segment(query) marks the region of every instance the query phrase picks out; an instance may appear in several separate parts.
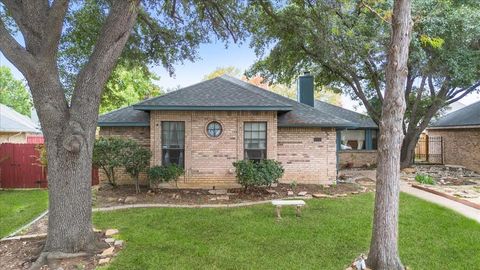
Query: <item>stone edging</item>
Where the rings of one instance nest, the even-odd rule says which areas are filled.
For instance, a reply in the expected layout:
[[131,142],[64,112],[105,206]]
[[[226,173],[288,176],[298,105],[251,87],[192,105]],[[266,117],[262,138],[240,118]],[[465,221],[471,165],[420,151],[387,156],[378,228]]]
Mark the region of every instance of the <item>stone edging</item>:
[[[28,223],[24,225],[12,233],[3,238],[0,239],[0,241],[7,240],[24,239],[26,238],[18,238],[22,236],[14,236],[16,235],[23,230],[29,227],[36,222],[48,214],[48,210],[45,211],[35,218]],[[36,237],[30,237],[32,238],[41,237],[38,235],[32,235]],[[28,236],[30,235],[26,235],[24,236]]]
[[[240,203],[222,204],[190,204],[192,205],[184,204],[138,204],[122,205],[106,207],[97,208],[93,208],[91,212],[99,212],[119,210],[125,209],[140,208],[230,208],[250,206],[271,203],[272,200],[262,200],[264,201],[244,202]],[[303,199],[305,200],[312,199],[312,197],[302,197],[297,196],[293,197],[281,198],[276,199]]]
[[411,184],[412,187],[440,196],[454,201],[479,210],[480,210],[480,205],[469,201],[467,200],[461,199],[454,196],[449,195],[442,192],[425,187],[414,184]]

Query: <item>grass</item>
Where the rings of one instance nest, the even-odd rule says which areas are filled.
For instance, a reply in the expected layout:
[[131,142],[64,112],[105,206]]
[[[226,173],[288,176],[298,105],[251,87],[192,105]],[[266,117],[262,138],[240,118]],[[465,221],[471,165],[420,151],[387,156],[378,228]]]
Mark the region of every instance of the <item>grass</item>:
[[[120,238],[126,239],[126,247],[107,269],[344,269],[358,254],[367,252],[369,246],[373,205],[373,193],[337,199],[309,200],[301,218],[295,218],[293,208],[282,209],[283,220],[279,222],[275,221],[274,210],[271,205],[225,209],[134,209],[94,214],[94,224],[100,228],[116,228],[120,230]],[[403,263],[414,269],[471,269],[480,265],[480,224],[465,218],[451,211],[402,193],[400,215],[400,252]]]
[[0,238],[8,235],[23,225],[27,223],[47,209],[48,203],[48,195],[47,190],[0,190]]

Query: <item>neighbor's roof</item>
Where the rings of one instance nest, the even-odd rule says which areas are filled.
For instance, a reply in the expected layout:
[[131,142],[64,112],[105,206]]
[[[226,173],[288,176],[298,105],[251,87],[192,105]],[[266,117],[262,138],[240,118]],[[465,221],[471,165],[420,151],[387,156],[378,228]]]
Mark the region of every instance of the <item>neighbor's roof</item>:
[[448,128],[461,127],[480,126],[480,102],[475,103],[458,110],[448,114],[442,117],[433,123],[430,127],[433,128]]
[[26,116],[19,113],[13,109],[3,104],[0,104],[0,132],[20,132],[37,133],[41,133],[39,128],[31,119]]
[[134,105],[99,116],[99,126],[148,126],[149,122],[149,118],[148,113],[142,111],[159,110],[240,110],[263,111],[279,111],[278,122],[278,127],[353,127],[357,125],[330,113],[321,111],[309,106],[240,80],[229,76],[225,75],[177,90],[168,94],[143,101]]
[[378,128],[377,124],[368,116],[363,114],[359,113],[337,106],[322,101],[316,100],[314,104],[316,109],[320,110],[322,112],[332,114],[338,117],[340,117],[351,122],[355,123],[357,128]]

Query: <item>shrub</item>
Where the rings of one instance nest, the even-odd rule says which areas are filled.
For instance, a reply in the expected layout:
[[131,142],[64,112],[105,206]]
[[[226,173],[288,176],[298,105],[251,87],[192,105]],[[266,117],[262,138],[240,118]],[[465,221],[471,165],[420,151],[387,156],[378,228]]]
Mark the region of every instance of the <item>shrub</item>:
[[260,162],[256,162],[248,160],[243,160],[232,163],[236,169],[236,176],[238,183],[246,189],[250,187],[266,186],[270,186],[274,183],[277,183],[279,179],[283,176],[284,170],[280,163],[274,160],[261,160]]
[[115,138],[100,138],[95,141],[94,145],[92,161],[93,165],[103,170],[106,176],[108,181],[112,186],[116,186],[115,169],[121,167],[123,162],[123,156],[122,152],[125,148],[126,140],[119,138]]
[[140,145],[136,142],[131,140],[127,140],[124,144],[122,150],[122,164],[126,171],[135,181],[136,193],[140,192],[139,181],[139,177],[140,173],[145,171],[149,166],[151,155],[150,150]]
[[175,181],[176,186],[178,189],[178,183],[177,181],[180,176],[184,174],[184,169],[181,167],[175,164],[169,164],[171,165],[157,166],[151,167],[148,171],[148,177],[150,182],[155,184],[156,183],[161,183],[166,182]]
[[430,176],[428,175],[418,174],[415,176],[415,180],[418,182],[422,184],[435,185],[435,180]]

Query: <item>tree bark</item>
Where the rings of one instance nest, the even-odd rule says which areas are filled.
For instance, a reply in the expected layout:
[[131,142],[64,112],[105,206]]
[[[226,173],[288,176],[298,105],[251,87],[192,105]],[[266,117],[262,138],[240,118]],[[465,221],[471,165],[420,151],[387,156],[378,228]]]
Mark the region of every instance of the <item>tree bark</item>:
[[402,169],[409,167],[414,163],[415,151],[416,146],[420,136],[421,132],[415,132],[413,133],[407,133],[404,138],[402,144],[401,150],[400,167]]
[[400,153],[403,137],[403,118],[406,106],[404,92],[408,72],[407,63],[411,29],[410,0],[395,0],[392,21],[392,32],[388,55],[388,63],[386,69],[386,88],[380,124],[380,132],[377,165],[377,175],[373,231],[370,250],[367,260],[367,264],[370,268],[378,270],[387,270],[404,269],[398,253],[398,226],[399,204],[400,174]]

